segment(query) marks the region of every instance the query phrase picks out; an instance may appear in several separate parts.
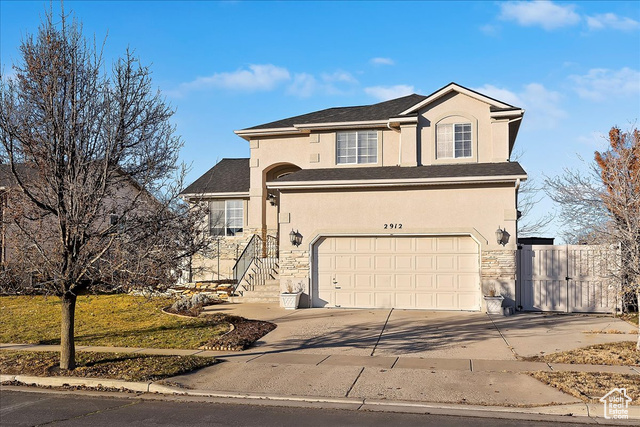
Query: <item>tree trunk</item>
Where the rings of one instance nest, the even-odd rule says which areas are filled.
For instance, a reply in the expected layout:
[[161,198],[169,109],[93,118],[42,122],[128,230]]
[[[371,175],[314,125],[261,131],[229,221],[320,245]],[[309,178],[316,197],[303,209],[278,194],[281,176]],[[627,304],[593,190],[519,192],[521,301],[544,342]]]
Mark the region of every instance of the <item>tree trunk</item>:
[[640,291],[639,289],[636,293],[636,299],[637,297],[636,304],[638,315],[638,336],[636,348],[636,351],[640,352]]
[[61,341],[60,368],[64,370],[74,370],[75,365],[74,323],[76,299],[76,295],[66,291],[62,298],[62,310],[61,333]]

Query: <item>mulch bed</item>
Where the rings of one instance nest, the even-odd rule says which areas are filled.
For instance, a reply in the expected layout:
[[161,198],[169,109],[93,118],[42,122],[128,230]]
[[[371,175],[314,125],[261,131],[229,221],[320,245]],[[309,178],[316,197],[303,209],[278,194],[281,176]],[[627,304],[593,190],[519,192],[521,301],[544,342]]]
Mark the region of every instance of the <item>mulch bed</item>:
[[217,313],[210,316],[215,318],[221,322],[226,321],[233,325],[234,329],[228,333],[213,339],[202,347],[207,350],[241,351],[249,347],[254,343],[277,327],[274,323],[263,321],[246,319],[238,316],[233,316]]

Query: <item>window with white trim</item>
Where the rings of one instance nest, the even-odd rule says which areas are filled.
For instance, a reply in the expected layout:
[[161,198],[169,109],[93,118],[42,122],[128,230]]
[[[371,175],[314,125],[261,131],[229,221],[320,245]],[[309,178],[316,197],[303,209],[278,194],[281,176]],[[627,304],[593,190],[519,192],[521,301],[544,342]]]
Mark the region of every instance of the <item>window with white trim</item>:
[[243,224],[244,220],[243,211],[243,200],[216,200],[209,202],[209,231],[212,236],[234,236],[243,232]]
[[377,131],[369,130],[367,131],[358,131],[338,132],[336,139],[336,160],[337,164],[358,164],[377,163]]
[[449,124],[437,124],[437,158],[467,158],[472,157],[472,138],[471,123],[453,123]]

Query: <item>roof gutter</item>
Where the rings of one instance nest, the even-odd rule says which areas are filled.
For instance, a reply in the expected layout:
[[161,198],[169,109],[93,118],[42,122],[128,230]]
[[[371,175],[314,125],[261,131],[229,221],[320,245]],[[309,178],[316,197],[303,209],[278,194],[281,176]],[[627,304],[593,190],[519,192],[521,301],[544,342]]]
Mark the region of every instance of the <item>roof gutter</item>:
[[506,175],[505,176],[471,177],[422,178],[403,179],[383,180],[378,179],[368,180],[346,180],[324,181],[302,181],[280,182],[267,182],[267,188],[284,190],[289,189],[327,189],[350,188],[395,187],[418,186],[450,185],[455,184],[477,184],[500,183],[512,183],[522,180],[526,180],[527,175]]

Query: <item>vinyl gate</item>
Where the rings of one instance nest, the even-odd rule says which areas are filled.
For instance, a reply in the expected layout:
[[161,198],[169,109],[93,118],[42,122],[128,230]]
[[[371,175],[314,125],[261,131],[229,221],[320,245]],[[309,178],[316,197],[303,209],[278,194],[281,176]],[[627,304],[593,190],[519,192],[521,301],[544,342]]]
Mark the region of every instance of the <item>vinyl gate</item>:
[[597,312],[613,313],[618,305],[618,284],[607,278],[608,265],[612,262],[610,256],[616,256],[616,253],[601,246],[571,245],[523,245],[518,252],[518,261],[519,303],[525,311]]

